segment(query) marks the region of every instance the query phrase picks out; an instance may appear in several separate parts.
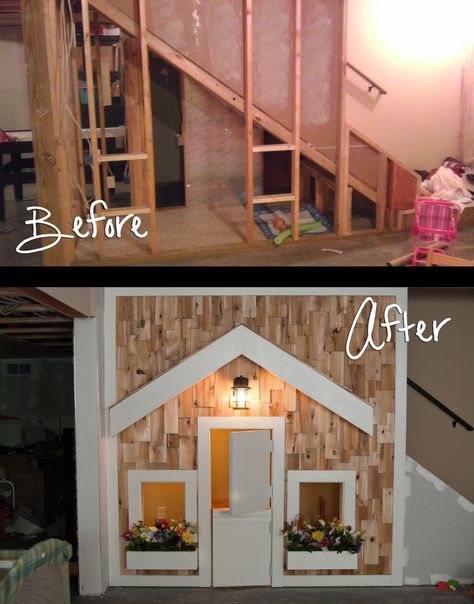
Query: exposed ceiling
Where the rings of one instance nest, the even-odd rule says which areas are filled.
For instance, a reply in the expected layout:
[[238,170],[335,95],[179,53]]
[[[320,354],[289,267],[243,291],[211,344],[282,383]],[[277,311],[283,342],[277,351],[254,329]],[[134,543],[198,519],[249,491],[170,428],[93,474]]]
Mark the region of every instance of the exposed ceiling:
[[1,0],[0,5],[0,26],[10,25],[8,26],[17,25],[15,26],[21,25],[21,13],[20,0]]
[[55,308],[56,305],[50,303],[46,295],[44,301],[37,293],[28,291],[35,288],[0,288],[0,336],[11,338],[26,343],[43,346],[51,351],[57,351],[58,355],[72,354],[73,344],[73,317],[66,310]]

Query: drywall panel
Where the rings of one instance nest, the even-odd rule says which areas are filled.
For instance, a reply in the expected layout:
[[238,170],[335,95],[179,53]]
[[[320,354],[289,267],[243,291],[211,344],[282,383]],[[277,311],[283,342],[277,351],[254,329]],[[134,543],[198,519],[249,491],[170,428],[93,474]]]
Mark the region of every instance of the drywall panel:
[[[148,28],[171,46],[213,75],[239,94],[243,94],[243,0],[148,0]],[[340,58],[339,51],[340,3],[333,0],[304,0],[303,5],[302,58],[303,76],[302,129],[303,137],[333,159],[335,159],[338,62]],[[289,0],[260,0],[253,5],[254,83],[255,104],[284,126],[291,127],[292,78],[293,70],[293,2]],[[113,0],[113,4],[133,17],[133,5],[127,0]]]
[[341,12],[341,4],[332,0],[310,0],[303,2],[302,49],[302,135],[304,139],[314,144],[316,148],[333,160],[336,156],[338,83],[338,66],[341,59],[339,44],[340,27],[342,18]]
[[472,562],[474,558],[474,505],[420,465],[407,456],[406,469],[406,505],[404,583],[412,585],[434,584],[441,580],[456,579],[464,584],[472,584],[474,580],[474,568]]
[[[242,35],[243,29],[241,0],[227,0],[217,2],[213,0],[148,0],[148,28],[177,50],[235,90],[242,93]],[[132,10],[129,6],[126,11],[130,15]]]

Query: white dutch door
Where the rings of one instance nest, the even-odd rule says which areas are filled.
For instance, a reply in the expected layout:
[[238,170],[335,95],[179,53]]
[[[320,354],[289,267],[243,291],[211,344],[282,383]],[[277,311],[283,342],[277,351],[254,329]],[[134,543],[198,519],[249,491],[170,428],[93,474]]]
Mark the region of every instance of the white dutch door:
[[271,439],[269,431],[234,432],[230,434],[230,511],[214,511],[213,536],[213,583],[215,587],[266,585],[271,585],[271,513],[270,502],[271,492],[270,483]]

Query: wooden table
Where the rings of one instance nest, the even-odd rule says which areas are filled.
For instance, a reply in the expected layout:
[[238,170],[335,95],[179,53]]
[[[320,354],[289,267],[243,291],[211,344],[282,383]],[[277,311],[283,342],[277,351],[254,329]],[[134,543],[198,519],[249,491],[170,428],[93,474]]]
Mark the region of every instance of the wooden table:
[[[23,184],[36,183],[36,176],[34,168],[34,157],[23,157],[33,153],[32,131],[9,131],[7,134],[18,139],[14,142],[8,142],[0,143],[0,222],[5,221],[5,206],[4,187],[10,185],[14,185],[15,200],[23,200]],[[106,128],[106,138],[111,139],[123,139],[125,136],[125,126],[119,126]],[[84,140],[90,136],[90,129],[83,129],[83,136]],[[8,158],[4,161],[4,156]],[[99,129],[97,134],[100,135]]]

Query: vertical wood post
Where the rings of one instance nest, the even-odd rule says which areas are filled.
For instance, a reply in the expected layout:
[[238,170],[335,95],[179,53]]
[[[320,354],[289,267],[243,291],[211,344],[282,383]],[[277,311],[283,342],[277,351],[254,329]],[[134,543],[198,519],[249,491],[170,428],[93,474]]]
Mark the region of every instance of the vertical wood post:
[[146,0],[139,0],[139,12],[140,34],[142,74],[144,108],[145,150],[147,154],[146,166],[147,182],[147,189],[150,212],[150,235],[151,239],[150,246],[152,255],[156,253],[157,249],[156,214],[156,196],[153,131],[152,108],[149,60],[149,53],[147,41],[147,17]]
[[347,235],[351,229],[350,221],[348,221],[347,210],[349,170],[349,153],[350,135],[346,120],[346,74],[347,52],[347,0],[337,0],[340,7],[340,24],[339,39],[340,61],[338,70],[339,76],[337,105],[338,109],[337,114],[337,120],[338,124],[337,133],[336,185],[335,216],[335,228],[337,235],[342,236]]
[[[64,234],[71,234],[74,208],[77,203],[78,193],[73,181],[73,170],[75,179],[80,180],[78,164],[69,166],[67,153],[70,148],[77,152],[76,129],[70,127],[68,132],[65,131],[66,120],[64,107],[67,102],[73,111],[70,98],[64,100],[62,92],[62,84],[66,75],[63,67],[59,31],[59,18],[55,0],[22,0],[21,4],[30,109],[37,181],[37,196],[38,204],[51,212],[51,220]],[[67,266],[73,264],[75,252],[75,242],[70,238],[43,252],[43,263],[48,266]],[[42,234],[51,234],[51,230],[41,228]],[[51,240],[45,240],[45,245],[51,244]]]
[[253,202],[254,194],[254,161],[253,148],[254,144],[253,127],[253,110],[254,98],[253,75],[253,27],[252,0],[243,0],[244,36],[244,88],[245,110],[246,152],[246,187],[247,209],[247,243],[254,243],[254,206]]
[[294,72],[293,76],[292,125],[292,143],[294,147],[292,154],[292,194],[294,198],[292,202],[292,236],[294,241],[298,241],[300,236],[299,231],[300,198],[301,154],[301,106],[302,72],[301,68],[302,58],[302,0],[294,0],[294,31],[293,68]]
[[[101,58],[100,41],[100,37],[98,33],[100,28],[99,23],[99,16],[97,12],[95,12],[95,34],[94,41],[96,77],[97,79],[98,103],[101,149],[102,156],[103,155],[107,154],[106,128],[104,104],[102,63]],[[109,208],[110,204],[110,196],[108,186],[108,165],[105,161],[102,165],[102,179],[104,194],[104,198]],[[110,78],[110,74],[106,76]]]
[[377,191],[376,214],[376,230],[382,233],[385,229],[388,183],[388,158],[381,152],[379,152],[378,159],[377,182]]
[[[96,108],[95,103],[94,80],[94,75],[92,59],[89,5],[88,0],[81,0],[83,27],[83,38],[85,65],[87,86],[88,107],[92,161],[92,169],[94,192],[94,196],[95,200],[100,200],[102,196],[102,192],[100,174]],[[105,236],[103,227],[98,227],[98,237],[99,259],[105,258]]]
[[[145,148],[145,143],[144,122],[145,124],[142,80],[141,59],[140,40],[136,37],[126,36],[123,47],[124,59],[124,80],[127,140],[127,149],[129,153],[142,153]],[[137,162],[131,161],[129,165],[131,200],[131,206],[143,206],[148,198],[146,168],[145,162]]]

